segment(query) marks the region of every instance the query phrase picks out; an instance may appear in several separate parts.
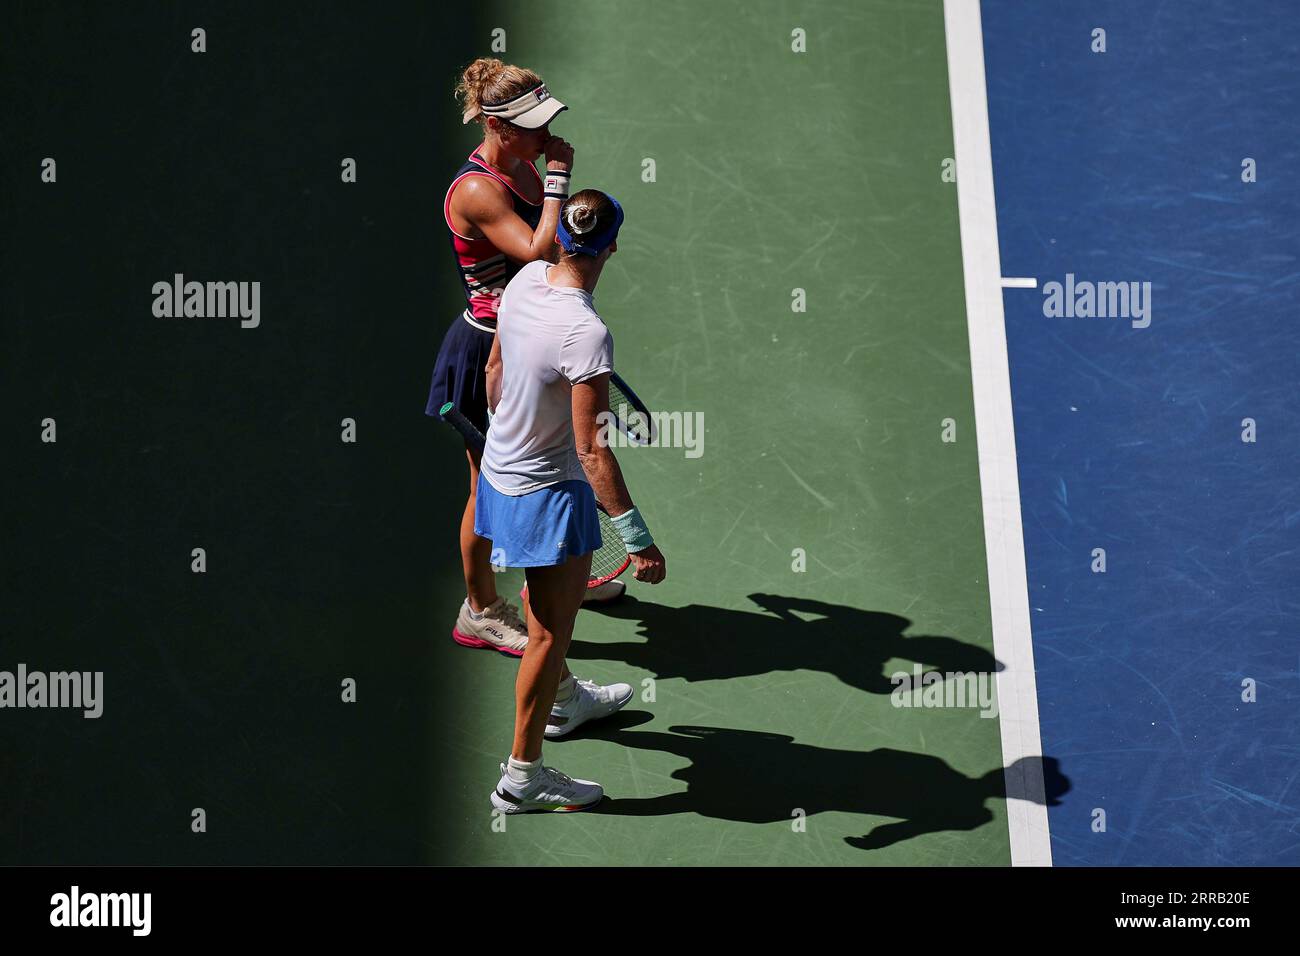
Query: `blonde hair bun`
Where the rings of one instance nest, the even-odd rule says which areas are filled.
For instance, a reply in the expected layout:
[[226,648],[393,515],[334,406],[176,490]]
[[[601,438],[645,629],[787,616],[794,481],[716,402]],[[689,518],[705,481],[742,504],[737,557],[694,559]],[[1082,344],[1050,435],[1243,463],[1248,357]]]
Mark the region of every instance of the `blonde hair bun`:
[[480,57],[471,62],[464,70],[454,93],[463,105],[462,123],[466,124],[482,116],[481,108],[484,103],[495,103],[511,99],[539,85],[542,79],[533,71],[510,64],[496,58]]

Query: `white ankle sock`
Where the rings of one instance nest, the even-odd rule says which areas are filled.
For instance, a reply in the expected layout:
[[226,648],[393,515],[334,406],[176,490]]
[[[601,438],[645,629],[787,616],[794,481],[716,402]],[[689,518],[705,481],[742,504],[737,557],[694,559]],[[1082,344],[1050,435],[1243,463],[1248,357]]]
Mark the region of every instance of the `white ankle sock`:
[[540,757],[536,760],[531,762],[521,761],[510,755],[507,762],[507,777],[510,782],[518,786],[527,786],[542,768],[542,761]]
[[476,621],[481,619],[483,615],[483,611],[474,611],[467,597],[465,601],[465,607],[471,619]]

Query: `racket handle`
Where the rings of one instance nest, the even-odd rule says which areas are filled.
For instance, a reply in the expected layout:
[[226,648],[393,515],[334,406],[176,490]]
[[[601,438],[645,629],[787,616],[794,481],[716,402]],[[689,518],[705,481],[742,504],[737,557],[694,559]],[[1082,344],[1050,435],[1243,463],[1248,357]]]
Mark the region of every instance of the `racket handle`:
[[469,421],[459,409],[455,407],[454,403],[448,402],[441,407],[440,416],[443,420],[460,432],[469,446],[474,449],[481,452],[485,445],[485,438],[473,423]]

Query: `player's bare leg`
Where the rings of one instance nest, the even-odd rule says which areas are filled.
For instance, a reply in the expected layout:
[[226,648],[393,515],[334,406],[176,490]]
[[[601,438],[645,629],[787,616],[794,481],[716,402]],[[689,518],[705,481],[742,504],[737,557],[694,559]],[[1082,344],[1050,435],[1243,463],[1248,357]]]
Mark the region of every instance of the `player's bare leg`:
[[495,577],[491,567],[491,542],[475,533],[475,511],[481,452],[468,448],[466,452],[469,465],[469,493],[460,528],[460,547],[468,600],[473,611],[479,612],[497,601]]
[[568,674],[565,659],[590,568],[591,554],[572,557],[562,565],[527,569],[526,574],[529,583],[528,646],[521,661],[516,686],[516,720],[512,755],[519,760],[534,761],[540,757],[544,730],[554,702],[558,685]]
[[494,650],[504,654],[517,657],[522,655],[527,644],[527,630],[517,608],[498,596],[491,561],[492,542],[478,535],[474,531],[480,452],[467,449],[470,468],[470,483],[469,496],[460,527],[460,544],[467,597],[460,610],[452,634],[455,641],[462,646]]
[[561,565],[526,569],[529,587],[528,644],[521,663],[516,685],[516,719],[512,752],[490,800],[500,812],[515,813],[538,810],[567,811],[586,809],[600,803],[604,790],[592,781],[576,780],[552,768],[543,766],[541,756],[543,735],[565,667],[564,662],[590,567],[591,555],[574,556]]

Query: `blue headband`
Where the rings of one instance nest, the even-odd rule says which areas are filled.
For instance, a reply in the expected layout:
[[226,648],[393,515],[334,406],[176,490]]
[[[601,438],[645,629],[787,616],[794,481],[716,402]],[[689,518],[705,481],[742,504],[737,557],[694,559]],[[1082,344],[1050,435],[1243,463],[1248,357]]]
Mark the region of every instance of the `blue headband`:
[[612,197],[608,197],[614,206],[616,214],[613,224],[603,232],[592,236],[584,236],[581,242],[576,241],[566,228],[561,216],[556,228],[556,237],[566,253],[579,253],[593,257],[597,256],[614,242],[624,220],[624,213],[620,204]]

